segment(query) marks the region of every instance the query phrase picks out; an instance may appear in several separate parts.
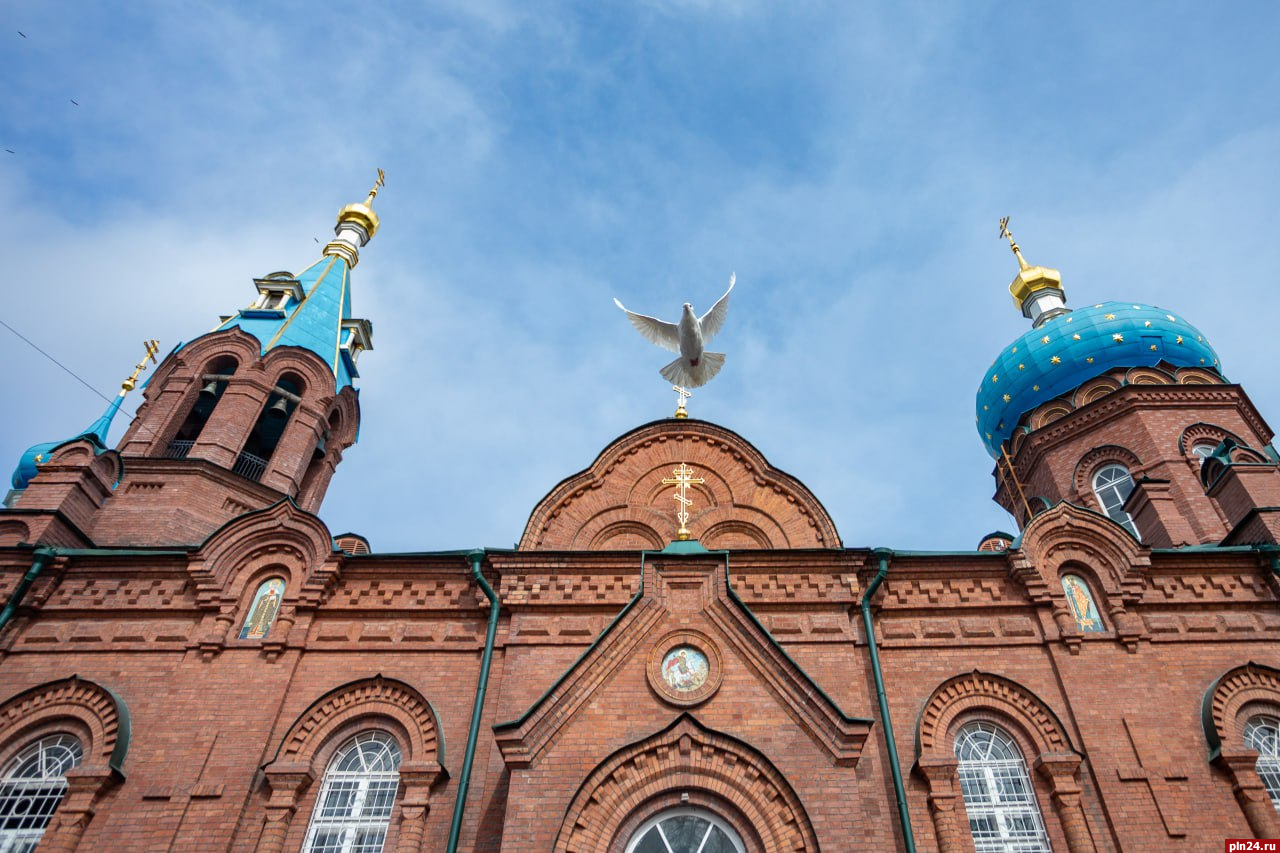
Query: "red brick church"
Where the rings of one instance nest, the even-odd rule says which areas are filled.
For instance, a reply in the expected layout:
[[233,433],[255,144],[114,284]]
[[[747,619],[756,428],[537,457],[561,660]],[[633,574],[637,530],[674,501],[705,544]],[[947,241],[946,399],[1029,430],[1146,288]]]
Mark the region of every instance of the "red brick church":
[[[651,422],[618,437],[533,506],[517,548],[401,554],[372,552],[361,536],[331,532],[317,514],[334,470],[358,435],[357,360],[372,344],[372,325],[351,315],[351,273],[378,224],[371,196],[342,210],[333,240],[310,268],[258,278],[255,303],[161,360],[143,392],[145,401],[117,447],[105,443],[119,401],[81,435],[35,445],[19,461],[0,525],[0,851],[500,851],[504,853],[772,853],[804,851],[1220,851],[1224,838],[1280,837],[1280,468],[1270,429],[1241,387],[1230,383],[1204,335],[1177,312],[1115,301],[1068,310],[1058,272],[1023,261],[1010,289],[1032,326],[983,372],[977,398],[978,436],[995,460],[996,500],[1015,517],[1018,534],[989,534],[971,551],[945,554],[847,547],[817,497],[729,428],[684,417]],[[688,499],[688,539],[675,535],[673,493]]]

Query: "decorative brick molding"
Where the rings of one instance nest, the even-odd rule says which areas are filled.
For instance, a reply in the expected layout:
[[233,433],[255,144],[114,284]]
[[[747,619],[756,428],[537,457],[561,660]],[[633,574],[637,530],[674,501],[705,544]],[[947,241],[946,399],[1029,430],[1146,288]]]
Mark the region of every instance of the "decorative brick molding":
[[123,779],[122,768],[129,746],[130,726],[127,708],[106,689],[92,682],[73,677],[41,685],[14,696],[0,705],[0,761],[42,735],[65,731],[80,739],[83,750],[82,763],[67,773],[68,789],[41,841],[40,849],[70,853],[77,848],[102,796],[110,787]]
[[1065,502],[1035,517],[1024,530],[1019,550],[1010,552],[1011,575],[1025,584],[1029,597],[1038,603],[1050,605],[1061,636],[1073,652],[1078,651],[1081,635],[1070,612],[1060,578],[1068,570],[1093,579],[1097,606],[1106,613],[1109,631],[1133,653],[1142,639],[1150,639],[1133,609],[1142,599],[1146,585],[1146,574],[1150,567],[1150,550],[1138,543],[1119,525],[1098,513]]
[[916,734],[917,758],[915,769],[928,785],[930,810],[940,853],[959,853],[972,849],[963,815],[956,815],[957,808],[963,808],[953,744],[954,733],[965,719],[982,718],[995,719],[1008,728],[1025,747],[1030,746],[1032,755],[1026,756],[1044,781],[1070,853],[1096,853],[1082,805],[1079,778],[1082,757],[1075,751],[1058,717],[1035,695],[1010,679],[976,671],[947,680],[934,691],[921,713]]
[[1205,695],[1202,707],[1202,722],[1206,738],[1210,746],[1210,761],[1225,772],[1252,831],[1260,838],[1274,838],[1280,835],[1280,821],[1264,784],[1256,769],[1258,753],[1244,743],[1244,728],[1251,712],[1260,711],[1275,715],[1280,714],[1280,669],[1252,662],[1224,673],[1212,684]]
[[1142,463],[1138,456],[1128,449],[1119,445],[1110,444],[1095,448],[1084,455],[1076,465],[1073,474],[1073,484],[1077,500],[1086,503],[1092,509],[1101,511],[1092,484],[1093,477],[1100,469],[1109,464],[1118,464],[1124,466],[1135,477],[1142,467]]
[[518,548],[522,550],[623,550],[661,547],[674,533],[674,516],[663,480],[679,462],[688,462],[706,482],[696,487],[690,529],[708,548],[839,548],[841,543],[833,523],[819,501],[801,482],[771,466],[762,454],[740,436],[722,427],[696,420],[664,420],[645,425],[622,436],[603,451],[588,469],[561,482],[533,509]]
[[296,719],[282,739],[273,760],[263,767],[269,792],[265,807],[265,819],[257,850],[273,853],[282,849],[290,836],[293,817],[306,805],[303,798],[315,780],[323,777],[328,760],[343,738],[367,728],[385,729],[394,735],[404,750],[400,770],[400,786],[404,792],[391,821],[398,827],[396,851],[418,851],[430,806],[430,789],[448,776],[441,763],[438,717],[426,699],[408,684],[379,675],[340,686],[316,701]]
[[683,714],[664,730],[614,753],[590,774],[571,803],[554,846],[555,853],[621,853],[628,839],[619,832],[635,813],[670,792],[691,791],[722,797],[758,835],[761,851],[818,851],[817,839],[801,802],[787,781],[765,756],[741,741],[703,727],[692,715]]

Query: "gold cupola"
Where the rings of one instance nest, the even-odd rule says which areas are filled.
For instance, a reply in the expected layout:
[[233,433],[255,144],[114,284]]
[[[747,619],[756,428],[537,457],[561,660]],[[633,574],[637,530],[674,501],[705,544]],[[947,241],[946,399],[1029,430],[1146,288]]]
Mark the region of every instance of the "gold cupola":
[[1014,301],[1025,317],[1032,320],[1033,328],[1038,327],[1051,318],[1067,312],[1065,304],[1065,292],[1062,287],[1060,271],[1042,266],[1032,266],[1027,263],[1008,226],[1009,218],[1005,217],[1000,220],[1000,236],[1007,238],[1021,269],[1008,287]]
[[380,187],[385,186],[385,174],[379,167],[377,179],[363,202],[348,204],[339,212],[335,229],[336,239],[325,245],[323,254],[341,256],[352,269],[358,262],[358,252],[376,233],[379,227],[379,218],[372,208],[373,202],[378,193]]

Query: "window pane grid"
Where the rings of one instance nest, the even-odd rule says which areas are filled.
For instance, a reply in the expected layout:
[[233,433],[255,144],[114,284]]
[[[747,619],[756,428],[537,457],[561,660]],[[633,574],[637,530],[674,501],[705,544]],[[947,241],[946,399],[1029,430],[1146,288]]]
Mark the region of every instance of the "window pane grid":
[[1118,465],[1109,465],[1096,474],[1093,481],[1094,492],[1105,513],[1111,518],[1124,527],[1137,538],[1140,538],[1136,525],[1128,513],[1121,509],[1133,490],[1134,484],[1128,469]]
[[378,731],[359,734],[340,749],[331,762],[316,801],[303,850],[307,853],[381,853],[384,844],[398,786],[401,755],[399,748],[389,736]]
[[12,759],[0,777],[0,853],[23,853],[34,850],[67,788],[65,773],[79,763],[82,757],[82,748],[78,740],[69,735],[58,734],[43,738],[25,748]]
[[974,842],[977,853],[1049,853],[1050,847],[1026,765],[1009,735],[988,723],[976,723],[965,727],[957,736],[955,751],[959,759],[958,776]]
[[1246,725],[1244,739],[1247,745],[1259,752],[1259,758],[1256,764],[1256,769],[1271,799],[1273,806],[1280,812],[1280,719],[1269,716],[1257,716],[1250,719]]

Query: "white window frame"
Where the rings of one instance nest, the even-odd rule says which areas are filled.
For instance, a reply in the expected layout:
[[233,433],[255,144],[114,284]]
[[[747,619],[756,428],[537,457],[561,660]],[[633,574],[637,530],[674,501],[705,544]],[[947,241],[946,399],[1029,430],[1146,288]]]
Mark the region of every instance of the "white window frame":
[[1106,515],[1127,529],[1137,539],[1141,539],[1138,529],[1132,518],[1122,507],[1134,489],[1134,481],[1127,467],[1118,463],[1109,463],[1101,468],[1093,475],[1092,485],[1095,496]]
[[1280,813],[1280,719],[1272,715],[1262,714],[1251,717],[1246,723],[1244,735],[1245,744],[1258,751],[1259,755],[1255,767],[1271,799],[1273,805]]
[[1026,763],[1013,738],[1001,728],[984,720],[964,725],[956,734],[954,750],[959,763],[957,772],[976,853],[1051,853],[1051,847]]
[[0,816],[4,816],[0,828],[0,853],[28,853],[35,850],[67,789],[66,772],[79,764],[83,757],[83,748],[79,740],[72,735],[59,733],[47,735],[27,745],[12,758],[0,774]]
[[[325,772],[321,788],[316,798],[303,847],[303,853],[380,853],[385,844],[398,790],[401,750],[395,739],[384,731],[370,730],[351,737],[334,755]],[[382,839],[375,846],[364,839],[367,833],[379,833]],[[361,766],[357,769],[340,769],[350,758]],[[364,748],[375,746],[371,753]],[[367,809],[377,810],[366,814]],[[344,795],[350,796],[343,802]]]
[[710,837],[713,829],[720,829],[735,847],[737,853],[746,853],[745,846],[735,830],[727,823],[713,813],[704,809],[689,807],[678,807],[663,811],[647,820],[634,832],[624,852],[633,853],[639,844],[652,829],[658,828],[659,836],[670,853],[687,853],[682,850],[673,850],[662,831],[661,824],[670,819],[683,816],[692,816],[708,821],[709,825],[701,841],[698,849],[688,853],[701,853],[702,848]]

